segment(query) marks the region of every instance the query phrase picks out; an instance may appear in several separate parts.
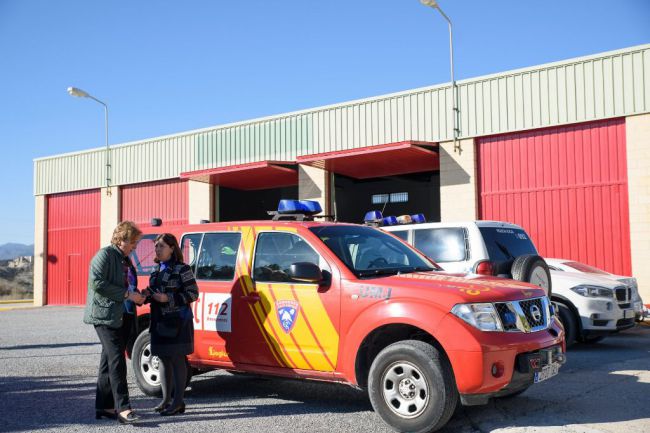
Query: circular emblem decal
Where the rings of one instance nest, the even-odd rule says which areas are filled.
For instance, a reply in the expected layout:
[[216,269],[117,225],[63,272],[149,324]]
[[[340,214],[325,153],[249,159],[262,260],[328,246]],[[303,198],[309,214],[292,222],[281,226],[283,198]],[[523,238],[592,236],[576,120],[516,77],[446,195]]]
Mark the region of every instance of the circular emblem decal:
[[539,307],[536,305],[532,305],[529,310],[531,316],[535,322],[540,322],[542,317],[541,311]]

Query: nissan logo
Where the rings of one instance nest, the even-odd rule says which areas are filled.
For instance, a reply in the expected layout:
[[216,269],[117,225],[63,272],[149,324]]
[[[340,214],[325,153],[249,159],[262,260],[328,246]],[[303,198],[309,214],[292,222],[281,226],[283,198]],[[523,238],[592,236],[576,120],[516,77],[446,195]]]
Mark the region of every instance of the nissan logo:
[[536,305],[532,305],[529,310],[530,313],[532,317],[535,322],[540,322],[542,316],[540,308]]

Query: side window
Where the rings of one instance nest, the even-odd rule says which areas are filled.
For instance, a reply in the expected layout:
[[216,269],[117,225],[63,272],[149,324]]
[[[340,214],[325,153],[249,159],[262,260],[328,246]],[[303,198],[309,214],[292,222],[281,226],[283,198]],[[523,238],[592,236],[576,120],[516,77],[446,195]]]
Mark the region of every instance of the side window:
[[196,274],[196,267],[199,250],[201,239],[203,235],[198,233],[183,236],[180,245],[183,256],[186,263],[191,267],[193,272]]
[[156,263],[154,261],[155,255],[154,241],[158,234],[148,234],[142,236],[135,249],[130,253],[130,258],[136,269],[138,276],[148,276],[151,272]]
[[436,262],[441,263],[462,261],[466,260],[466,245],[464,228],[436,228],[434,229],[424,229],[414,230],[414,246]]
[[291,264],[299,262],[309,262],[315,264],[322,268],[328,269],[327,265],[310,245],[299,236],[289,233],[270,232],[259,234],[255,254],[253,275],[257,281],[272,282],[290,282],[289,271]]
[[225,232],[223,233],[205,233],[202,242],[196,270],[196,278],[202,280],[208,280],[229,281],[234,278],[237,255],[239,249],[241,234],[236,232]]

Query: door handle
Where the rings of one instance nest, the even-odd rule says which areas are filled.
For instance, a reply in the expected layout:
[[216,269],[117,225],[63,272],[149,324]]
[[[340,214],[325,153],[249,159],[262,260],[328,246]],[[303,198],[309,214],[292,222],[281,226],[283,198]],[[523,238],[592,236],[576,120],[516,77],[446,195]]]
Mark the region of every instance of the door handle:
[[250,303],[254,303],[259,301],[262,299],[261,298],[258,292],[252,292],[248,295],[241,296],[241,299],[245,301]]

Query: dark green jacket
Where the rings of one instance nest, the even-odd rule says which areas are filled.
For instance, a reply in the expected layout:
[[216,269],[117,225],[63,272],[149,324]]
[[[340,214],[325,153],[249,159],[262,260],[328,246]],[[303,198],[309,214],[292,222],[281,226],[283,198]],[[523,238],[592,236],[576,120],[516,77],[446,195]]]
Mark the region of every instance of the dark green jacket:
[[101,249],[96,253],[91,262],[89,272],[87,300],[83,319],[85,323],[95,325],[106,325],[113,328],[118,328],[122,326],[122,317],[124,310],[124,296],[126,292],[123,262],[125,258],[122,252],[116,246],[112,245]]

